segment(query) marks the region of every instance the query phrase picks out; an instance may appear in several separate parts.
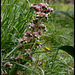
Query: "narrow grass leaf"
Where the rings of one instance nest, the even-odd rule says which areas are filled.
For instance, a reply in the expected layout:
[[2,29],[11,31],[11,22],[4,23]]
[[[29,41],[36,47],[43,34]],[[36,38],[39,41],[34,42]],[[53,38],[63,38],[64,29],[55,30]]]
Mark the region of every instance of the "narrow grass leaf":
[[58,35],[61,37],[67,40],[72,43],[71,40],[70,40],[66,37],[62,35]]
[[43,69],[38,66],[36,66],[40,69],[41,69],[43,75],[45,75]]
[[31,72],[33,72],[39,75],[38,73],[33,70],[32,70],[28,67],[24,65],[14,62],[10,61],[12,63],[17,65],[21,67],[23,67],[27,69]]
[[57,11],[53,13],[60,13],[65,15],[69,17],[74,20],[74,19],[68,12],[64,11]]
[[5,58],[6,58],[12,54],[17,48],[16,46],[12,51],[7,54]]

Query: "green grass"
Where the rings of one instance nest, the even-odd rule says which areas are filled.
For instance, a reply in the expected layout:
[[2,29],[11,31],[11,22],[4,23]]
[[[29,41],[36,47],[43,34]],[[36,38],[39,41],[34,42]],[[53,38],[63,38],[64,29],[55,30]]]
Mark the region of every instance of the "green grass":
[[[67,45],[73,46],[74,44],[74,20],[67,16],[63,14],[59,13],[55,13],[51,15],[47,21],[43,21],[44,24],[46,24],[47,30],[48,31],[44,32],[40,39],[42,43],[43,44],[41,48],[38,47],[32,54],[35,59],[34,62],[29,61],[24,59],[23,61],[25,62],[29,62],[30,64],[29,66],[21,64],[14,62],[10,61],[10,58],[12,55],[13,57],[20,56],[27,56],[24,52],[24,48],[20,49],[16,48],[16,46],[20,44],[19,42],[19,38],[21,38],[24,34],[24,32],[28,30],[27,24],[32,21],[33,13],[34,12],[30,10],[29,7],[31,3],[40,3],[39,0],[34,1],[34,0],[30,1],[32,0],[2,0],[1,7],[1,64],[2,68],[1,69],[2,72],[6,72],[4,71],[7,69],[3,68],[3,64],[7,61],[9,61],[14,65],[20,67],[21,75],[73,75],[74,73],[74,59],[67,53],[61,50],[58,51],[58,47],[62,46]],[[54,11],[74,11],[74,5],[68,4],[62,4],[60,3],[58,7],[58,4],[50,4],[51,7],[54,8]],[[39,66],[37,65],[39,61],[43,62],[43,65]],[[50,51],[46,51],[45,48],[46,47],[47,47],[51,49]],[[71,16],[75,16],[71,13],[70,14]],[[35,68],[32,66],[35,65]],[[12,67],[13,69],[16,67]],[[48,42],[45,42],[46,41]]]

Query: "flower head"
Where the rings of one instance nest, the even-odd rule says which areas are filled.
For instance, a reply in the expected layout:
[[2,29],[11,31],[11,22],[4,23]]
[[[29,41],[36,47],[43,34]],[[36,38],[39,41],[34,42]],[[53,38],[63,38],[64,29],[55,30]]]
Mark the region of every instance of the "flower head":
[[31,41],[30,40],[28,37],[24,37],[24,39],[26,43]]
[[47,8],[45,7],[50,6],[46,3],[40,3],[39,6],[43,8]]
[[32,32],[26,32],[26,35],[30,36],[34,36],[30,33]]
[[52,7],[50,11],[53,12],[54,10]]
[[50,14],[50,13],[48,13],[44,15],[46,16],[44,17],[48,17]]
[[38,18],[34,19],[33,20],[34,24],[38,23]]
[[11,65],[10,62],[6,62],[4,65],[4,67],[6,67]]
[[51,7],[49,7],[46,9],[50,12],[51,11]]
[[25,49],[25,50],[30,56],[30,49]]
[[43,24],[40,24],[39,27],[40,28],[44,28],[47,27]]
[[30,40],[28,37],[23,37],[22,39],[21,37],[19,41],[21,42],[25,41],[26,43],[31,41]]
[[42,65],[42,62],[39,62],[38,64],[39,66]]
[[40,36],[38,32],[33,32],[33,35],[38,38],[40,38]]
[[31,4],[31,7],[29,8],[34,8],[39,5],[36,4]]
[[42,35],[42,31],[37,32],[40,34],[38,35]]
[[[37,45],[43,45],[41,43],[37,43]],[[41,42],[38,40],[34,41],[37,42]]]
[[22,38],[20,38],[19,41],[21,42],[25,39]]
[[40,11],[40,7],[36,4],[31,4],[30,10],[31,8],[32,10],[32,8],[36,10],[36,11]]
[[28,23],[29,28],[30,27],[33,27],[34,29],[35,25],[34,23]]
[[36,15],[38,17],[44,17],[45,15],[45,13],[39,12],[37,12]]

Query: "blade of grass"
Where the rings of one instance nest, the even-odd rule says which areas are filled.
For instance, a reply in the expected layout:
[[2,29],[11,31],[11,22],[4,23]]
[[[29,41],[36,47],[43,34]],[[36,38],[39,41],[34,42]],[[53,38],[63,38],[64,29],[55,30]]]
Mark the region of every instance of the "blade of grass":
[[68,12],[64,11],[57,11],[53,13],[60,13],[65,15],[69,17],[74,20],[74,19]]
[[56,35],[55,35],[43,43],[42,46],[49,41],[56,37],[60,35],[60,33],[64,31],[64,30],[61,31],[56,33]]
[[67,40],[73,44],[71,41],[72,40],[70,40],[66,37],[62,35],[58,35],[61,37]]
[[31,72],[33,72],[39,75],[39,73],[37,73],[37,72],[32,70],[28,67],[24,65],[14,62],[10,61],[12,63],[17,65],[21,67],[23,67],[27,69]]
[[45,75],[43,69],[38,66],[36,66],[40,69],[41,69],[43,75]]
[[6,58],[12,54],[17,48],[16,46],[12,51],[7,54],[5,58]]

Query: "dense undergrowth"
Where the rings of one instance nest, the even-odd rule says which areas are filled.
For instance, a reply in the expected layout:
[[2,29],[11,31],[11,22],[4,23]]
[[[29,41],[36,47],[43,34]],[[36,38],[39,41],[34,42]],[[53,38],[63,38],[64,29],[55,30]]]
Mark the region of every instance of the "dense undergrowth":
[[[74,73],[74,58],[70,55],[64,51],[60,50],[58,50],[58,46],[59,47],[66,45],[73,46],[74,44],[74,22],[73,18],[74,14],[73,15],[74,8],[73,4],[50,4],[48,5],[54,9],[54,12],[60,11],[64,11],[68,13],[72,16],[72,18],[64,14],[60,13],[54,13],[50,15],[48,20],[44,20],[41,22],[45,24],[47,29],[44,32],[40,38],[42,45],[39,49],[39,46],[32,54],[32,55],[35,59],[35,61],[33,62],[23,59],[21,60],[24,60],[24,63],[27,62],[26,64],[20,64],[14,61],[14,62],[9,58],[13,57],[11,58],[15,57],[22,56],[26,55],[23,48],[19,49],[17,49],[17,45],[21,44],[19,42],[19,40],[22,36],[23,38],[24,33],[28,30],[27,24],[32,21],[33,17],[34,16],[33,11],[30,10],[30,4],[34,3],[33,2],[28,0],[10,0],[12,1],[6,0],[2,0],[1,5],[1,73],[8,73],[6,72],[10,70],[7,67],[7,69],[2,66],[7,62],[9,62],[14,65],[12,66],[11,64],[10,69],[11,71],[11,69],[16,70],[17,67],[21,67],[17,70],[20,72],[20,75],[73,75]],[[33,1],[38,4],[41,2],[39,0],[37,1]],[[44,63],[43,64],[39,66],[38,63],[40,62]],[[49,49],[51,50],[46,50],[45,47],[51,48]],[[15,75],[16,75],[15,71],[14,70]],[[16,67],[13,66],[17,65],[16,66]],[[31,42],[30,44],[32,44]]]

